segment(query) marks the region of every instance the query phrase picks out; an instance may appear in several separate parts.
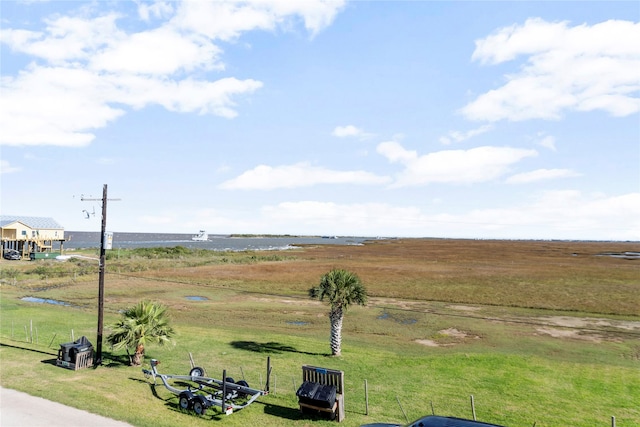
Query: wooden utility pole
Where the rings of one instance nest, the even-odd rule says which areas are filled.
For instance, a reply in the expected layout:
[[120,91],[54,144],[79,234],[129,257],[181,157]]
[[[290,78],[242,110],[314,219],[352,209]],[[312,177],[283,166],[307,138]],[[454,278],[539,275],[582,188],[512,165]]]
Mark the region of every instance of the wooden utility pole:
[[106,232],[107,210],[107,201],[110,200],[116,201],[121,199],[107,199],[107,184],[103,184],[103,194],[102,199],[89,199],[82,197],[81,201],[95,201],[102,200],[101,242],[100,247],[99,270],[98,310],[97,340],[96,347],[96,356],[94,360],[94,366],[99,366],[102,362],[103,325],[104,301],[104,283],[106,254]]
[[101,365],[102,361],[103,322],[104,302],[104,286],[105,264],[106,259],[105,250],[105,238],[107,214],[107,184],[104,184],[103,188],[102,209],[101,234],[100,256],[99,267],[99,281],[98,304],[98,315],[97,338],[97,346],[96,359],[93,365],[97,366]]

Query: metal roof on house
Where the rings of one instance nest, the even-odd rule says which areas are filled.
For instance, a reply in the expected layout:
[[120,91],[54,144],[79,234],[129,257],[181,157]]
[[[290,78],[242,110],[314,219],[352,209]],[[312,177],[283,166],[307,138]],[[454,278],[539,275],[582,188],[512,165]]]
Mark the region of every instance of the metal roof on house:
[[6,215],[0,215],[0,227],[4,227],[14,222],[20,222],[29,227],[35,229],[63,229],[63,227],[52,218],[46,217],[17,216]]

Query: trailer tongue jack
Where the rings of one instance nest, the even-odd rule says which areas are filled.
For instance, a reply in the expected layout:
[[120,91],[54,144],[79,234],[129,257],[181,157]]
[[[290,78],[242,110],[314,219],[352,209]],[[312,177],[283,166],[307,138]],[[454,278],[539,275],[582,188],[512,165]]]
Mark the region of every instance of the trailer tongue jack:
[[[192,410],[198,415],[204,415],[209,407],[219,407],[223,414],[229,415],[251,404],[259,397],[267,394],[269,389],[265,391],[252,388],[243,380],[236,382],[226,376],[226,369],[223,373],[222,380],[207,377],[203,376],[204,372],[203,368],[192,368],[189,375],[172,375],[159,373],[157,367],[160,362],[155,359],[151,359],[151,370],[141,369],[147,378],[153,377],[155,386],[156,378],[160,378],[164,386],[172,393],[178,396],[179,406],[185,410]],[[177,386],[186,387],[181,389]]]

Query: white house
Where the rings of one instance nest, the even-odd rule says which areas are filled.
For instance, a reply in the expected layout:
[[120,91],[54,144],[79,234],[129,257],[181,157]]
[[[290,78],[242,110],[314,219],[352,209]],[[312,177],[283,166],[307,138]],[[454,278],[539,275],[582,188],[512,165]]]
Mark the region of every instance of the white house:
[[2,253],[7,250],[12,249],[17,250],[21,253],[23,257],[28,257],[32,254],[45,253],[50,253],[53,249],[54,241],[59,244],[59,251],[62,252],[64,239],[64,228],[53,219],[46,217],[13,216],[9,215],[0,215],[0,227],[1,249]]

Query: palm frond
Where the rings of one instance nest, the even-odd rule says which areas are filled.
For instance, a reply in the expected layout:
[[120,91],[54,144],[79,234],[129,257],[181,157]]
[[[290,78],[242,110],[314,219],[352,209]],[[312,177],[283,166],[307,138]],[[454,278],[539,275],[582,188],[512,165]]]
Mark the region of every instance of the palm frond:
[[366,290],[358,276],[354,273],[341,269],[334,269],[322,276],[319,286],[309,289],[309,297],[322,301],[327,299],[331,307],[345,309],[352,304],[365,305],[367,301],[367,297]]
[[145,300],[133,306],[126,309],[122,312],[122,318],[111,327],[112,331],[107,337],[107,342],[112,345],[114,349],[134,349],[142,345],[143,347],[148,343],[156,343],[162,345],[170,342],[174,334],[174,330],[169,324],[169,319],[167,313],[167,307],[161,304]]

